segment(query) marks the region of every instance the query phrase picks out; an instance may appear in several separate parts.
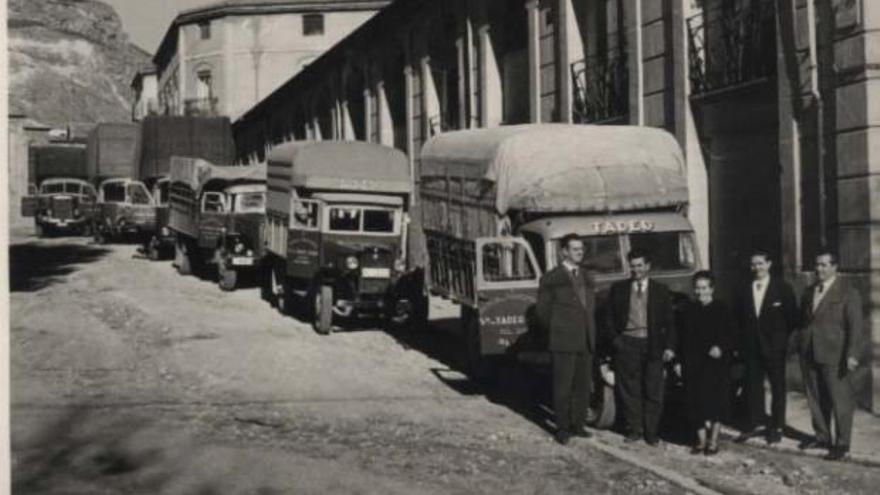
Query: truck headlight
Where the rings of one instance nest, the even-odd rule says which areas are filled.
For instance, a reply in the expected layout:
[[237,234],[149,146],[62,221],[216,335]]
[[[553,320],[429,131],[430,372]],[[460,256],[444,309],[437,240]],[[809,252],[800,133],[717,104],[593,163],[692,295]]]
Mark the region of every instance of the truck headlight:
[[348,256],[345,261],[345,265],[348,270],[356,270],[359,266],[359,262],[356,256]]
[[52,215],[53,217],[53,210],[49,209],[48,211],[47,209],[47,216],[51,217]]
[[162,227],[161,231],[161,235],[165,237],[169,236],[170,234],[170,230],[166,227]]
[[234,252],[237,254],[241,254],[245,249],[245,247],[243,243],[239,242],[237,242],[234,247]]
[[406,262],[403,258],[399,258],[395,260],[394,265],[394,270],[398,272],[405,272],[407,267]]

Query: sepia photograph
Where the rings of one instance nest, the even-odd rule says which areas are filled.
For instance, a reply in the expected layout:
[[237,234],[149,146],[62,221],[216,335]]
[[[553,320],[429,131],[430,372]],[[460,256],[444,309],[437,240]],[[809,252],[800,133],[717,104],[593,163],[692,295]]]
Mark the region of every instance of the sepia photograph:
[[0,0],[5,13],[6,106],[2,233],[7,372],[0,493],[20,495],[581,494],[793,495],[876,494],[880,484],[880,0]]

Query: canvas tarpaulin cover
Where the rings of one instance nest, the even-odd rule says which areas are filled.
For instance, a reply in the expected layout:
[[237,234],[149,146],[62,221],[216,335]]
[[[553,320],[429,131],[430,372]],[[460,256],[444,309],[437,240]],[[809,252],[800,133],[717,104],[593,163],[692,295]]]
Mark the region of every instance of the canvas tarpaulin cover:
[[304,141],[287,143],[274,148],[269,154],[270,187],[277,188],[288,187],[302,187],[310,189],[395,194],[410,194],[413,188],[408,159],[400,150],[380,145],[354,141],[334,141],[312,142]]
[[29,155],[32,167],[31,177],[35,177],[34,183],[38,183],[45,179],[53,177],[62,177],[88,179],[87,152],[85,146],[77,144],[48,144],[46,145],[31,145],[29,149]]
[[445,133],[431,139],[423,148],[421,158],[421,195],[425,228],[444,231],[455,236],[497,235],[502,232],[510,210],[538,213],[560,212],[605,213],[676,206],[686,203],[688,198],[683,156],[677,143],[671,135],[660,129],[626,126],[600,126],[557,124],[532,124]]
[[216,164],[232,163],[234,159],[234,146],[230,121],[225,117],[161,116],[147,116],[142,123],[143,132],[142,149],[138,177],[142,180],[161,177],[168,175],[172,156],[183,156],[203,159]]
[[237,182],[262,182],[266,180],[266,168],[265,164],[246,166],[215,165],[204,159],[173,156],[171,160],[171,182],[176,183],[181,183],[185,184],[194,191],[200,191],[209,181],[220,180],[228,183]]

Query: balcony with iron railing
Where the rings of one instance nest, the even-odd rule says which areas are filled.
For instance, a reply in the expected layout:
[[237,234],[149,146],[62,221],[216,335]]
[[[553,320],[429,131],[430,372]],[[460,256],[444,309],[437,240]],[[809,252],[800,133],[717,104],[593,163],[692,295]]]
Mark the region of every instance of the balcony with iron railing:
[[625,117],[629,110],[629,77],[626,53],[622,51],[614,51],[588,57],[571,64],[573,96],[573,121],[577,123],[595,123],[611,121]]
[[707,93],[738,87],[775,77],[776,72],[775,11],[773,0],[755,0],[735,8],[712,9],[687,19],[689,50],[689,74],[692,95],[703,95]]
[[184,102],[184,115],[189,116],[194,116],[209,117],[218,116],[218,98],[214,97],[209,97],[207,98],[200,98],[186,99]]

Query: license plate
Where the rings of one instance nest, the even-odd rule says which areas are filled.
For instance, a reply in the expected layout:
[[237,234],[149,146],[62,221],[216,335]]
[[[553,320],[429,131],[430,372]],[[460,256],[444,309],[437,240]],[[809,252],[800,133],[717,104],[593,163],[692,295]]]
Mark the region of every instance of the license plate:
[[253,264],[253,259],[248,257],[233,257],[232,260],[232,265],[237,266],[248,266]]
[[390,268],[384,268],[364,267],[361,271],[361,276],[365,278],[390,278]]

